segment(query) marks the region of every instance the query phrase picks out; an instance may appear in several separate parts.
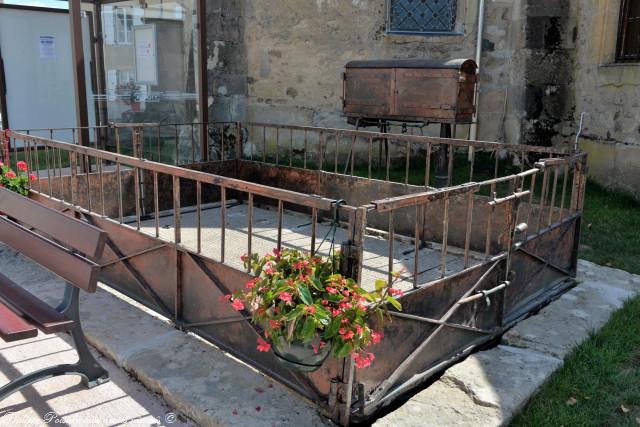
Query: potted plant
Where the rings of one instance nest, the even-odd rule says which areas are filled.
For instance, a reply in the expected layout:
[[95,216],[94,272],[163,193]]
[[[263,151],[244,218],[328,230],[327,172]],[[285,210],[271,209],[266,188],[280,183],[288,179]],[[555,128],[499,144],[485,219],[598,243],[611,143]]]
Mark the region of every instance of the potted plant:
[[388,303],[401,311],[401,304],[393,297],[402,296],[402,291],[383,280],[376,281],[375,291],[369,292],[363,289],[353,280],[339,274],[340,253],[325,259],[292,249],[275,250],[261,258],[256,254],[242,257],[246,267],[250,269],[254,276],[242,289],[225,297],[237,311],[249,309],[252,315],[252,322],[262,328],[264,337],[258,337],[257,350],[267,352],[272,349],[282,362],[301,371],[313,371],[319,368],[330,354],[335,358],[352,357],[358,369],[369,366],[375,357],[369,349],[383,338],[381,330],[384,322],[390,319],[387,310]]
[[18,173],[14,172],[11,168],[0,161],[0,186],[25,196],[27,196],[29,192],[29,187],[28,182],[37,180],[36,175],[27,173],[28,169],[26,162],[22,161],[17,161]]

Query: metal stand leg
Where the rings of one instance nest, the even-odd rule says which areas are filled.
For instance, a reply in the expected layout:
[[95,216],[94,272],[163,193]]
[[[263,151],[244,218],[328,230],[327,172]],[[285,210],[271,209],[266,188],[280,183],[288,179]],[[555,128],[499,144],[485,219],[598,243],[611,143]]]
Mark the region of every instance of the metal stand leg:
[[17,391],[27,386],[39,381],[61,375],[77,375],[81,376],[83,383],[89,388],[102,384],[109,381],[109,374],[95,359],[91,353],[85,339],[81,326],[79,316],[79,289],[72,285],[67,284],[65,288],[64,298],[57,310],[61,313],[66,315],[74,321],[74,326],[71,333],[79,358],[75,364],[63,364],[39,370],[15,379],[8,384],[0,388],[0,401]]

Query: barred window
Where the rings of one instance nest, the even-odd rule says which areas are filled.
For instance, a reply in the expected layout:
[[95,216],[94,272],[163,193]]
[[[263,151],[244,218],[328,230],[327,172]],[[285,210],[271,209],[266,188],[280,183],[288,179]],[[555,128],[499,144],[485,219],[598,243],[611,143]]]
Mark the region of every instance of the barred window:
[[621,8],[617,48],[616,57],[616,61],[623,62],[640,61],[640,0],[622,0]]
[[393,33],[407,33],[411,34],[438,33],[452,32],[455,27],[457,4],[457,0],[387,0],[388,4],[388,32]]

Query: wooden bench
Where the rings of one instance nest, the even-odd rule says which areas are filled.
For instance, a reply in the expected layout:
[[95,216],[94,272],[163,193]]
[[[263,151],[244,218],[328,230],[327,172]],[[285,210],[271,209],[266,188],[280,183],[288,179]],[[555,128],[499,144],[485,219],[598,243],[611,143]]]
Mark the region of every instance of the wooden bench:
[[79,358],[77,363],[52,366],[23,376],[0,388],[0,401],[16,391],[35,382],[55,376],[72,374],[81,376],[84,383],[90,388],[110,380],[108,372],[101,367],[90,352],[82,330],[79,315],[79,291],[95,292],[100,267],[95,261],[102,255],[107,234],[98,228],[49,208],[4,188],[0,188],[0,210],[5,216],[0,216],[0,241],[6,244],[67,281],[61,304],[56,309],[50,306],[0,273],[0,338],[7,342],[35,337],[39,330],[45,334],[69,332],[72,336]]

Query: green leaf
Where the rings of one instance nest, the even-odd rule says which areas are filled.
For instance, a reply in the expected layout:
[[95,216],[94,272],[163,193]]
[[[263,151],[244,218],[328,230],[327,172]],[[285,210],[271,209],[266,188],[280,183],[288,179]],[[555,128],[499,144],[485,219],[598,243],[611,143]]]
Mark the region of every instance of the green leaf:
[[308,305],[313,305],[313,300],[310,292],[306,285],[305,285],[301,283],[297,285],[300,292],[300,295],[303,302]]
[[312,316],[308,316],[305,321],[302,330],[302,338],[303,342],[307,342],[312,340],[315,337],[316,333],[316,323]]
[[387,295],[386,300],[388,302],[395,308],[399,311],[402,311],[402,307],[401,303],[392,297]]
[[325,331],[324,337],[327,339],[334,337],[337,333],[339,329],[341,324],[342,316],[337,316],[331,320],[328,326]]
[[375,279],[375,287],[376,291],[378,291],[387,287],[387,283],[386,281],[381,279],[377,279],[376,281]]

